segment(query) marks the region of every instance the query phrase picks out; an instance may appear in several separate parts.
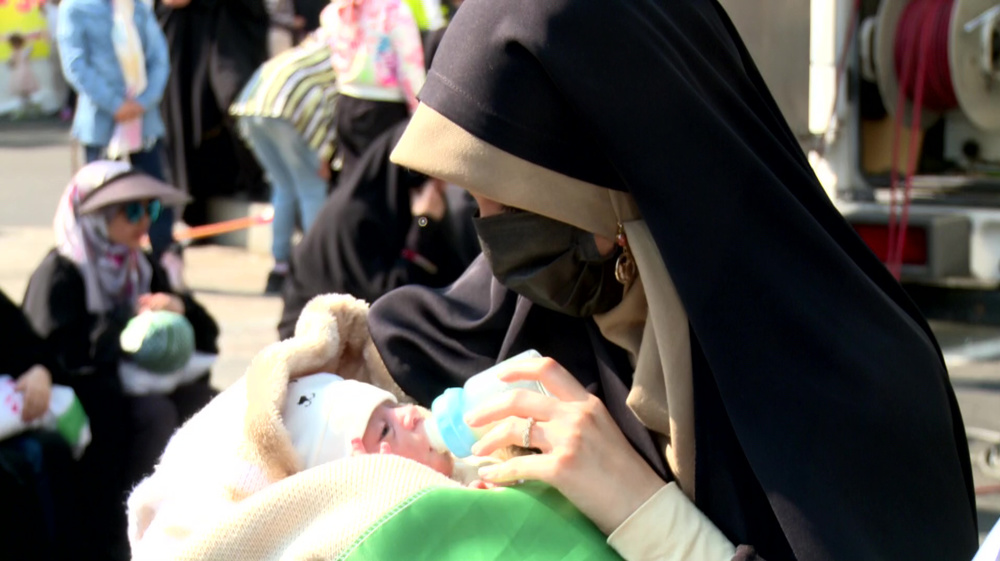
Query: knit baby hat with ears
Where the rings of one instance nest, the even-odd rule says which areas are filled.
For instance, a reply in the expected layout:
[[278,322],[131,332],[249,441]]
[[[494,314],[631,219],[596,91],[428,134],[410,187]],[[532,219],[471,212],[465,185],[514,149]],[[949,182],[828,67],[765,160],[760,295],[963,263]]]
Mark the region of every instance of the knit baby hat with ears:
[[351,456],[351,441],[356,438],[362,438],[374,410],[383,403],[397,404],[397,400],[392,394],[369,384],[343,378],[334,374],[320,373],[290,380],[281,415],[294,447],[303,462],[303,470]]

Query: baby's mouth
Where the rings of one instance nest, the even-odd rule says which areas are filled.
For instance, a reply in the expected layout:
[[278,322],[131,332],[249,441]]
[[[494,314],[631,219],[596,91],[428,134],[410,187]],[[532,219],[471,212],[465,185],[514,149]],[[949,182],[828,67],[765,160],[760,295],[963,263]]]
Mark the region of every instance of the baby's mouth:
[[415,406],[415,414],[414,429],[419,428],[422,432],[423,436],[428,442],[428,451],[432,454],[437,454],[438,452],[434,447],[429,444],[429,440],[427,437],[424,421],[428,419],[432,416],[432,412],[428,409],[420,406]]

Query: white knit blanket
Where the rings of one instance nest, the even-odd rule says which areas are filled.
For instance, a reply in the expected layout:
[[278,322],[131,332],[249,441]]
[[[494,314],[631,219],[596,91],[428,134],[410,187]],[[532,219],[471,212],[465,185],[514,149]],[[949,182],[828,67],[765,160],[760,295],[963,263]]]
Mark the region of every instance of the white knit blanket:
[[[369,338],[366,321],[367,305],[348,296],[319,296],[306,307],[293,338],[267,347],[256,356],[246,375],[214,399],[174,434],[153,474],[135,488],[128,501],[128,532],[134,560],[334,559],[384,513],[421,489],[459,484],[416,462],[391,455],[372,455],[349,458],[303,471],[279,415],[289,378],[322,371],[332,371],[369,382],[388,378]],[[385,388],[398,393],[398,387]]]

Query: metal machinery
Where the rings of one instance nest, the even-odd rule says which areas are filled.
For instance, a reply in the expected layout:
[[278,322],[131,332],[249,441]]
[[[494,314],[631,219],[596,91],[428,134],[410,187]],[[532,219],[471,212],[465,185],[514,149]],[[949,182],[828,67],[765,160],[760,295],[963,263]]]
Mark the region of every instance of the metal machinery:
[[994,289],[1000,284],[1000,0],[722,0],[748,45],[785,114],[840,210],[878,256],[905,282],[939,286]]

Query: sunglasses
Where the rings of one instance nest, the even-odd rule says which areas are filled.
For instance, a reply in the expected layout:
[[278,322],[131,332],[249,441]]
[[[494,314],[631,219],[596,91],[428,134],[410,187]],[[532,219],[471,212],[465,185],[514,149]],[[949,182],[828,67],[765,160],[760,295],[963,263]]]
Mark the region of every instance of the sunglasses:
[[123,208],[124,215],[130,224],[136,224],[140,222],[145,215],[148,215],[151,221],[157,221],[162,209],[160,200],[151,200],[146,202],[134,201],[125,204]]

